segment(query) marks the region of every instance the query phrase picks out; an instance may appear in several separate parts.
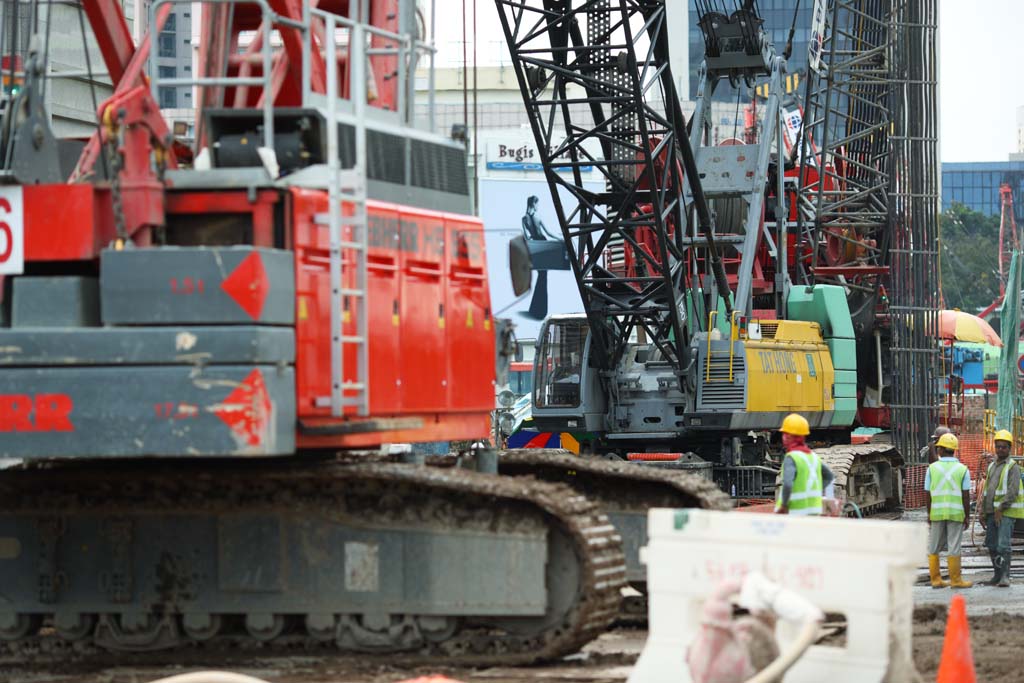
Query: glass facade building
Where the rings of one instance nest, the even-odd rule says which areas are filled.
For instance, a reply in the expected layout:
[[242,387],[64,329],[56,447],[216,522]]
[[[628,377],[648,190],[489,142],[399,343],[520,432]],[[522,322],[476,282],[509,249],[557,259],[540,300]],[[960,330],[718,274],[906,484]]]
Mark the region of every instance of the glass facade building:
[[[764,27],[773,41],[777,52],[783,54],[798,0],[757,0],[760,15],[764,20]],[[790,79],[794,86],[796,80],[802,82],[807,68],[810,27],[813,2],[802,1],[797,15],[792,54],[788,62],[788,74],[799,74],[799,79]],[[694,0],[688,0],[689,50],[689,99],[693,100],[696,96],[699,80],[698,73],[704,58],[704,41],[702,33],[697,23],[699,19]],[[718,85],[713,96],[713,100],[736,102],[739,97],[742,106],[749,102],[750,97],[745,91],[745,86],[741,86],[742,93],[738,93],[725,81]]]
[[1004,162],[976,162],[942,163],[942,195],[943,209],[949,208],[953,203],[959,203],[975,211],[988,215],[1000,216],[1001,210],[999,191],[1001,183],[1009,183],[1013,190],[1015,212],[1019,223],[1024,205],[1024,161],[1008,161]]

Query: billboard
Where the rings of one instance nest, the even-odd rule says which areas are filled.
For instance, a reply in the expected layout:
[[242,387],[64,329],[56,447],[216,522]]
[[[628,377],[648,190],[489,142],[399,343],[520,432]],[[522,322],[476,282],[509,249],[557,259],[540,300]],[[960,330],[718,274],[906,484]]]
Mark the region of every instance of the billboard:
[[[547,315],[582,312],[582,302],[569,262],[568,250],[565,245],[547,183],[542,179],[508,179],[489,177],[479,180],[479,213],[484,225],[493,316],[512,319],[516,326],[516,336],[520,339],[536,339],[541,323]],[[519,234],[526,237],[534,267],[531,290],[521,297],[514,296],[508,265],[508,242]],[[560,189],[565,208],[569,210],[576,205],[570,194]],[[603,189],[602,182],[585,182],[586,187],[600,193]]]

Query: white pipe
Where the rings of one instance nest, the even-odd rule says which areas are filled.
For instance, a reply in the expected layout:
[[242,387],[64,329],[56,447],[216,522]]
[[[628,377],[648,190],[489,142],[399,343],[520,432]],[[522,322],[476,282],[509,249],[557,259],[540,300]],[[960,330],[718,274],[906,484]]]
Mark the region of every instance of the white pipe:
[[765,668],[746,681],[746,683],[772,683],[781,679],[782,675],[791,668],[809,647],[816,641],[819,631],[819,622],[815,620],[807,620],[804,624],[796,639],[792,641],[787,649]]
[[264,680],[241,674],[217,671],[201,671],[182,674],[164,678],[151,682],[153,683],[269,683]]
[[879,405],[883,405],[882,396],[884,385],[884,380],[882,360],[882,346],[880,334],[880,330],[876,328],[874,331],[875,344],[876,348],[876,360],[877,378],[879,395],[878,399]]
[[745,683],[770,683],[781,679],[782,675],[792,666],[817,639],[820,625],[824,620],[824,614],[818,607],[805,598],[776,584],[757,572],[751,572],[744,579],[738,603],[752,612],[769,612],[786,621],[801,623],[803,625],[797,636],[777,658],[764,669],[753,676]]

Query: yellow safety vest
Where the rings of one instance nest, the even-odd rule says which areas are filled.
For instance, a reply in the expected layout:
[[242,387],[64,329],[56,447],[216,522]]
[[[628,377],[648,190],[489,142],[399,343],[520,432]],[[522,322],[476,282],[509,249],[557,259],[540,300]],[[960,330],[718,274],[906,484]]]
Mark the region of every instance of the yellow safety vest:
[[[1015,463],[1010,459],[1003,467],[996,490],[994,500],[994,507],[999,508],[1006,494],[1008,476],[1008,472]],[[1024,518],[1024,497],[1018,487],[1018,493],[1016,498],[1009,508],[1004,513],[1007,517],[1016,518]],[[986,477],[990,476],[996,463],[992,462],[989,466]]]
[[[789,513],[795,515],[822,515],[822,472],[821,461],[814,452],[790,451],[785,455],[793,460],[796,467],[796,474],[788,505]],[[780,487],[777,495],[776,510],[780,509],[782,505],[782,488]]]
[[931,506],[928,517],[933,521],[963,521],[965,517],[962,496],[963,479],[967,472],[967,467],[958,461],[948,461],[938,460],[930,465],[928,470],[930,481]]

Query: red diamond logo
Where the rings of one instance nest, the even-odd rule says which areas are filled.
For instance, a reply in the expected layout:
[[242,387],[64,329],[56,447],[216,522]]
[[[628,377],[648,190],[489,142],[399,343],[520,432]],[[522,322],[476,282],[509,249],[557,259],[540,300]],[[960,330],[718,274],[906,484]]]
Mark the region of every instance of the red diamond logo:
[[261,372],[254,368],[249,374],[213,411],[234,433],[247,446],[260,446],[265,442],[270,425],[272,407]]
[[254,320],[258,320],[261,314],[269,288],[265,270],[259,252],[253,250],[221,284],[222,289]]

